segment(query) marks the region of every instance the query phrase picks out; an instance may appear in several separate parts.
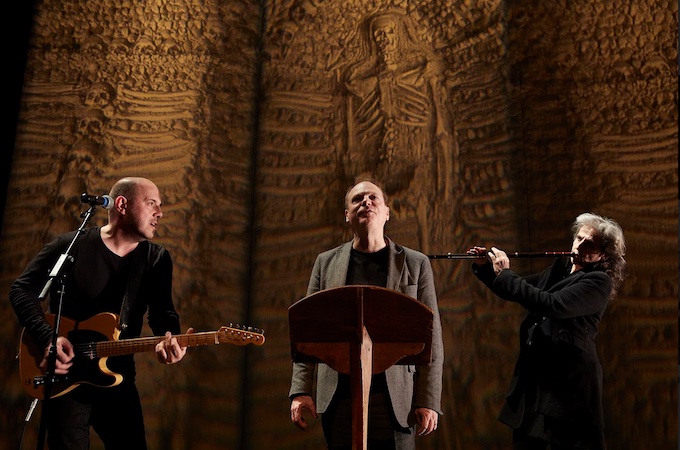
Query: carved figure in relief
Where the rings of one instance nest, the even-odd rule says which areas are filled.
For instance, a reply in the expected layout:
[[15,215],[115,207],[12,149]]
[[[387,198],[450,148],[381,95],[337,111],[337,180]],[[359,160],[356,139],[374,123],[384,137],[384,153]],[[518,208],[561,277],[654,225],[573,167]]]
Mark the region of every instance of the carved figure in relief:
[[107,131],[109,118],[113,115],[116,92],[114,86],[103,82],[97,82],[83,89],[80,105],[76,110],[80,117],[73,125],[72,134],[63,140],[69,144],[62,158],[52,163],[51,171],[56,174],[54,184],[56,191],[55,201],[50,210],[64,212],[65,214],[50,213],[48,231],[50,235],[55,235],[61,230],[70,228],[77,224],[77,218],[82,210],[82,206],[79,200],[79,195],[87,190],[87,180],[91,180],[102,176],[102,169],[114,155],[115,151],[112,146]]
[[345,73],[343,81],[347,96],[347,165],[354,174],[366,174],[385,181],[385,190],[417,213],[423,247],[428,243],[426,220],[432,206],[427,204],[435,198],[448,198],[451,182],[457,171],[457,149],[445,104],[446,94],[442,84],[442,73],[439,61],[427,44],[418,41],[409,17],[397,12],[380,12],[368,18],[362,25],[357,60]]

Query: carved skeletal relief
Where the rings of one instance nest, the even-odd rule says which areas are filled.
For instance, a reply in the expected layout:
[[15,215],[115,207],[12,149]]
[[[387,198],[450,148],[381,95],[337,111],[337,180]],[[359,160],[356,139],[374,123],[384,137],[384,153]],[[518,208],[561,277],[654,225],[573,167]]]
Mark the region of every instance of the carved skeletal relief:
[[454,139],[447,109],[448,99],[442,85],[443,77],[440,60],[426,42],[418,42],[410,17],[396,11],[386,11],[369,16],[361,25],[358,34],[361,41],[352,61],[343,76],[344,86],[347,92],[347,138],[346,159],[350,172],[356,174],[368,174],[383,183],[387,192],[401,200],[402,205],[416,214],[421,238],[419,246],[426,251],[429,247],[430,237],[428,219],[434,208],[433,198],[445,201],[456,178],[454,162],[458,162],[457,146]]
[[[301,139],[290,131],[298,128],[304,136],[303,143],[319,133],[311,134],[294,122],[294,117],[306,104],[286,102],[284,92],[309,92],[328,93],[332,99],[323,121],[330,166],[346,185],[353,176],[370,176],[383,183],[387,192],[395,201],[392,214],[414,218],[419,237],[416,246],[425,250],[431,244],[431,225],[426,218],[433,212],[437,197],[439,206],[449,200],[449,194],[458,180],[459,152],[451,117],[451,104],[444,82],[444,72],[441,56],[434,52],[431,42],[423,38],[425,25],[417,22],[402,8],[380,8],[372,13],[368,7],[362,12],[354,5],[324,4],[342,16],[339,21],[322,22],[328,11],[311,2],[293,2],[288,9],[272,4],[272,24],[268,32],[266,84],[276,102],[270,102],[265,110],[276,109],[267,115],[279,126],[291,126],[286,136],[268,134],[277,147],[296,148]],[[308,39],[311,32],[323,36],[321,41]]]

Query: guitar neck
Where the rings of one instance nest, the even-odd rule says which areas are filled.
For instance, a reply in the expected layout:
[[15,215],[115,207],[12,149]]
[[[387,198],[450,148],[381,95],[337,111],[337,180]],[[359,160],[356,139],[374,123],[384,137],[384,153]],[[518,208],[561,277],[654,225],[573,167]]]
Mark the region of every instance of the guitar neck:
[[[89,354],[91,350],[96,352],[96,357],[103,357],[125,355],[142,352],[155,351],[156,345],[164,339],[164,335],[120,340],[118,341],[103,341],[91,343],[96,348],[84,351]],[[209,332],[199,332],[187,334],[174,335],[180,347],[193,347],[220,343],[217,330]]]

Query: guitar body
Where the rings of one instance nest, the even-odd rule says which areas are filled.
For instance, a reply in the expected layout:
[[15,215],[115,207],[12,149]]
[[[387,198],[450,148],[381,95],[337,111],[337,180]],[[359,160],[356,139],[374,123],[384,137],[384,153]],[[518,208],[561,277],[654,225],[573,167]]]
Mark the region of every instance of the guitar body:
[[[84,321],[74,321],[65,317],[61,318],[59,335],[67,337],[73,345],[75,356],[71,367],[66,375],[55,375],[51,387],[50,398],[61,396],[85,383],[100,387],[111,387],[120,384],[123,379],[122,375],[111,370],[106,364],[109,356],[129,355],[139,352],[154,351],[157,344],[163,340],[165,336],[153,336],[119,340],[118,316],[111,313],[100,313]],[[181,347],[190,347],[206,345],[229,344],[240,346],[251,344],[262,346],[265,341],[263,330],[246,326],[235,325],[230,327],[224,326],[216,331],[181,334],[173,336]],[[19,354],[19,366],[22,385],[28,394],[39,399],[45,399],[46,376],[40,365],[44,357],[43,351],[24,330],[21,335]],[[46,314],[47,321],[54,327],[55,315]]]
[[[118,327],[118,317],[111,313],[102,313],[84,321],[79,322],[63,317],[61,318],[59,335],[67,337],[76,349],[72,367],[67,375],[56,375],[51,388],[51,398],[59,397],[71,391],[81,384],[86,383],[101,387],[111,387],[120,384],[123,379],[121,375],[110,370],[106,364],[108,357],[98,357],[90,351],[91,344],[96,342],[117,340],[120,333]],[[37,347],[25,329],[22,333],[19,355],[19,365],[21,382],[25,390],[32,396],[39,399],[44,399],[45,372],[39,367],[44,357],[42,350]],[[46,314],[46,318],[50,325],[54,326],[55,315]]]

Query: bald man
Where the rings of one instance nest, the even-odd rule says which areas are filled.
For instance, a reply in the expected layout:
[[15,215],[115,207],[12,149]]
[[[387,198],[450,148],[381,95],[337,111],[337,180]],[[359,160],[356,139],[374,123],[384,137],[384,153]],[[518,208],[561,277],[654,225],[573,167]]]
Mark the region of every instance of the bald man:
[[[180,333],[180,321],[172,300],[172,261],[167,249],[149,241],[154,238],[162,215],[159,188],[147,178],[125,177],[116,182],[109,192],[112,201],[106,226],[87,228],[77,237],[69,254],[74,259],[65,265],[63,281],[53,283],[47,296],[49,313],[56,313],[61,299],[63,320],[55,352],[51,352],[53,341],[53,322],[43,311],[40,295],[56,262],[67,250],[77,233],[73,231],[59,236],[46,245],[30,263],[11,287],[9,297],[20,324],[37,348],[46,355],[39,367],[47,370],[48,355],[56,353],[53,372],[59,380],[78,380],[74,388],[66,383],[55,385],[64,390],[51,392],[56,397],[45,403],[43,413],[47,422],[47,441],[50,449],[89,449],[90,427],[98,434],[107,449],[147,449],[141,403],[135,382],[136,371],[133,355],[113,356],[106,359],[106,370],[90,373],[92,380],[76,378],[85,375],[86,357],[77,354],[77,334],[65,336],[64,324],[86,322],[78,328],[92,327],[94,331],[113,337],[113,330],[96,329],[106,323],[100,320],[106,312],[115,314],[112,328],[120,329],[120,339],[140,337],[144,316],[148,313],[148,324],[155,335],[162,336],[155,348],[158,361],[164,364],[172,364],[181,360],[187,352],[172,335]],[[99,377],[109,371],[114,374],[113,379]]]

